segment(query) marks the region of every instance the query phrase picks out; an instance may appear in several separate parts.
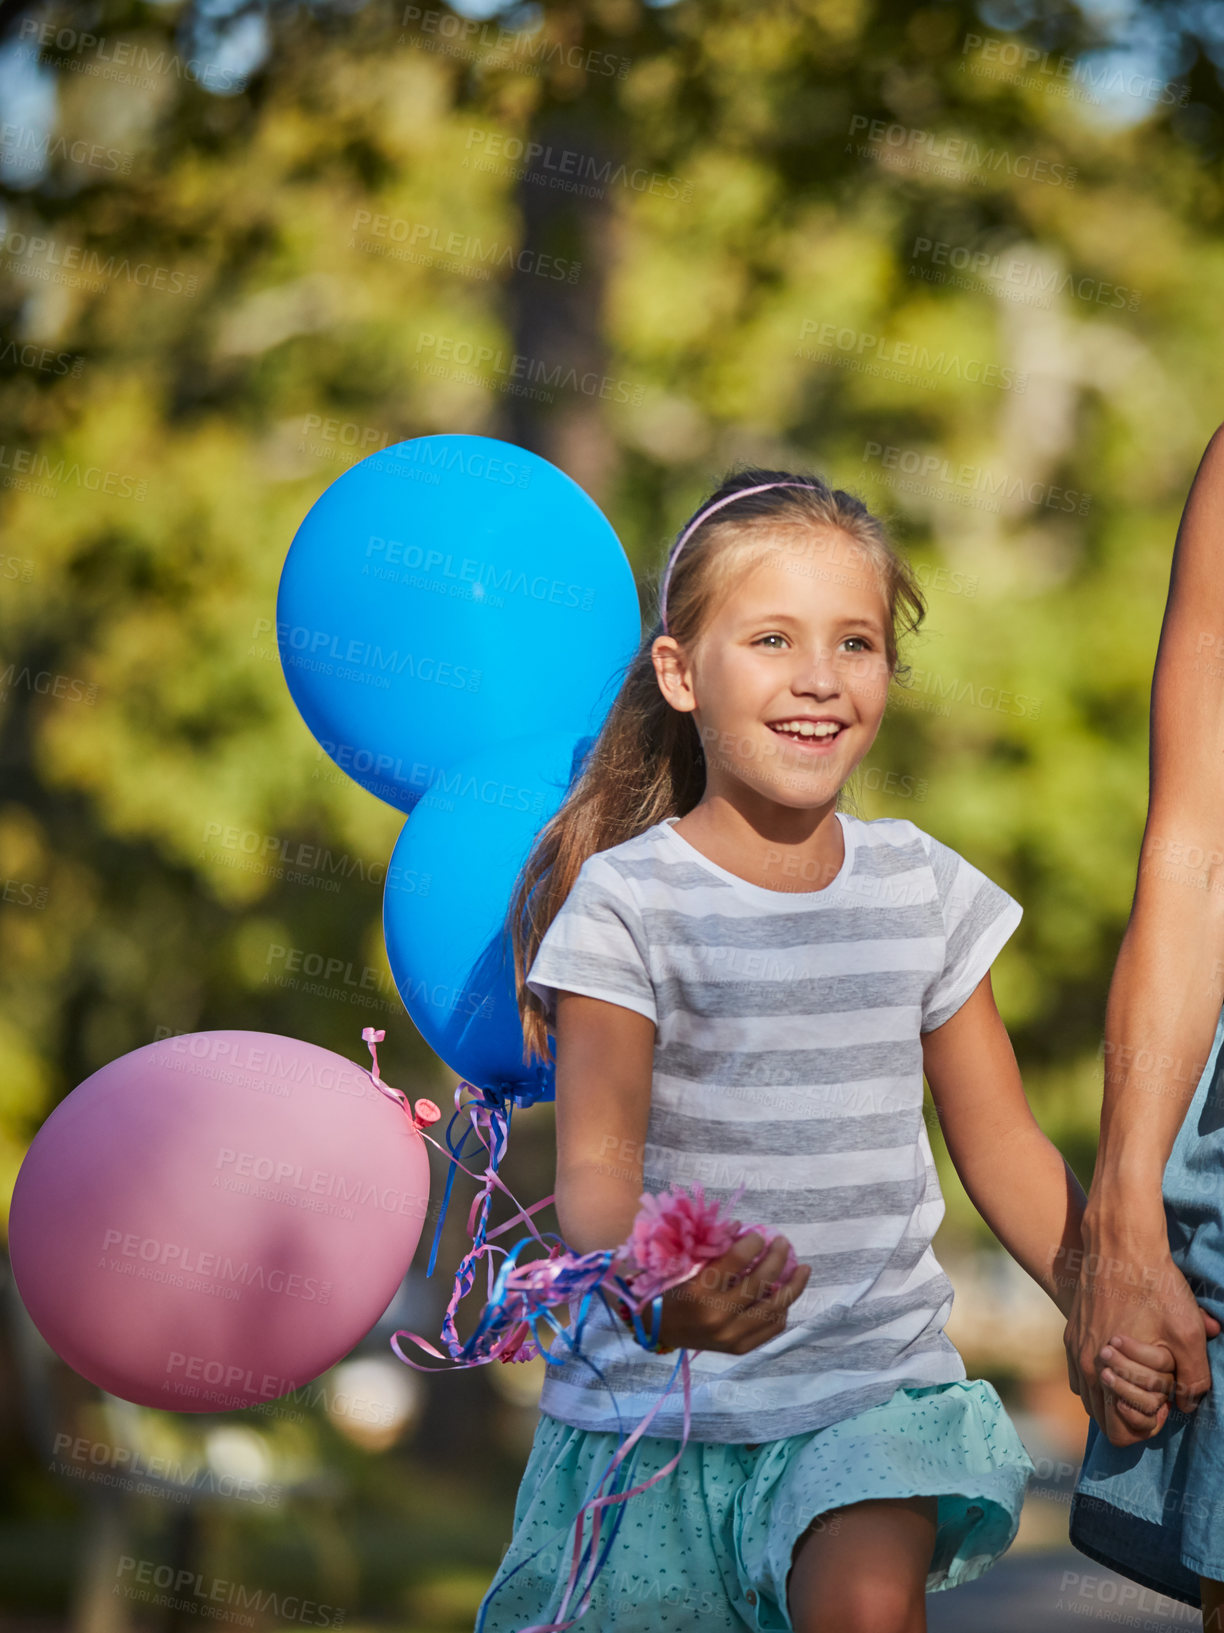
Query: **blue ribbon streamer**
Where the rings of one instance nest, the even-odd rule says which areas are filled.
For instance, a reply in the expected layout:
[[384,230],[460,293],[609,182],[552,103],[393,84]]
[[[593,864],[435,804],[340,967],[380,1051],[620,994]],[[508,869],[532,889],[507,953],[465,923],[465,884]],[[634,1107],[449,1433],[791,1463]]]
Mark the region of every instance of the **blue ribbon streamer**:
[[[468,1107],[476,1102],[491,1111],[500,1136],[493,1143],[487,1166],[489,1171],[497,1174],[501,1157],[508,1143],[513,1100],[502,1101],[484,1091],[479,1091],[464,1079],[460,1086],[472,1089],[478,1100],[467,1102],[453,1112],[446,1129],[445,1140],[451,1157],[426,1271],[427,1278],[433,1275],[443,1227],[457,1171],[456,1160],[475,1155],[464,1150],[468,1134],[474,1135],[478,1149],[480,1144],[477,1132],[468,1115]],[[473,1249],[483,1245],[490,1196],[486,1201],[473,1241]],[[466,1121],[458,1146],[453,1142],[456,1121]]]

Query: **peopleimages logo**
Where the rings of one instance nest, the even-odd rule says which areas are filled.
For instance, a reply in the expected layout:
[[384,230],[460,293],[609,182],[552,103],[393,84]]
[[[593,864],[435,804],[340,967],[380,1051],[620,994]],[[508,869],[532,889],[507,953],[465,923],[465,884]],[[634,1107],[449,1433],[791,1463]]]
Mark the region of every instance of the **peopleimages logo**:
[[[500,565],[478,557],[458,556],[448,551],[373,534],[368,537],[365,553],[367,562],[373,562],[375,574],[384,564],[422,575],[422,588],[427,574],[438,574],[438,582],[454,588],[460,595],[482,601],[490,600],[490,595],[519,594],[529,599],[588,610],[594,605],[595,591],[591,587],[542,574],[530,575],[515,565]],[[363,564],[363,574],[370,570]]]
[[[77,244],[67,244],[42,235],[31,235],[18,230],[0,231],[0,266],[23,275],[76,284],[82,279],[89,280],[100,290],[108,283],[120,279],[145,287],[191,297],[198,292],[198,276],[147,262],[133,262],[126,256],[119,258],[112,254],[103,258],[99,251]],[[58,272],[80,268],[80,278],[50,278],[45,268]]]
[[866,133],[866,142],[846,145],[846,151],[859,157],[886,158],[891,168],[930,171],[951,179],[983,186],[987,174],[999,174],[1075,189],[1078,169],[1047,158],[990,146],[984,149],[974,137],[963,137],[916,128],[862,114],[853,114],[846,134],[852,137]]
[[0,143],[10,168],[18,168],[24,163],[27,168],[46,165],[53,158],[68,160],[77,165],[115,171],[125,175],[130,173],[133,155],[129,152],[80,139],[70,142],[63,136],[54,137],[46,130],[6,123],[0,123]]
[[811,345],[800,344],[793,355],[807,360],[824,362],[887,378],[914,379],[921,384],[924,376],[934,381],[953,379],[1019,392],[1027,390],[1028,374],[984,360],[941,351],[935,353],[917,342],[901,341],[833,322],[804,319],[799,332],[800,343],[811,339]]
[[[1160,80],[1117,65],[1113,53],[1103,53],[1103,60],[1056,54],[1018,41],[969,33],[963,41],[959,71],[1097,104],[1105,97],[1124,96],[1170,106],[1185,106],[1190,96],[1189,82]],[[972,52],[975,61],[967,64],[964,59]]]
[[[1140,291],[1043,263],[1041,259],[1014,250],[1006,254],[918,236],[912,246],[909,276],[971,289],[984,285],[1005,298],[1049,309],[1054,295],[1069,295],[1084,302],[1116,308],[1137,309],[1141,301]],[[967,274],[964,278],[955,277],[947,268]],[[931,263],[924,268],[915,264],[921,259]]]
[[[416,25],[413,43],[425,49],[480,62],[488,66],[500,66],[511,61],[518,72],[534,74],[559,66],[588,73],[625,78],[631,61],[608,52],[551,39],[546,28],[538,27],[532,32],[520,32],[503,27],[497,22],[409,5],[405,6],[400,26]],[[401,33],[396,44],[408,42],[408,33]]]
[[374,238],[405,246],[403,253],[392,252],[380,243],[350,238],[348,246],[458,271],[470,276],[488,279],[492,270],[530,274],[556,281],[577,283],[583,263],[547,254],[532,248],[480,237],[426,222],[376,212],[360,206],[355,212],[350,231],[367,228]]
[[[32,480],[61,486],[65,484],[118,497],[142,500],[147,496],[148,480],[90,465],[82,467],[79,461],[70,461],[62,455],[54,461],[41,450],[0,444],[0,480],[7,486],[25,486],[16,478],[27,472]],[[49,485],[45,496],[52,496],[56,488]]]
[[169,1048],[177,1055],[191,1057],[183,1062],[183,1069],[190,1070],[193,1063],[208,1062],[251,1073],[262,1073],[273,1078],[364,1095],[367,1091],[377,1094],[371,1087],[368,1074],[353,1065],[300,1057],[291,1050],[285,1055],[276,1043],[271,1047],[243,1039],[208,1033],[176,1034]]
[[[311,1209],[322,1199],[360,1206],[372,1205],[382,1211],[423,1218],[428,1202],[414,1189],[403,1190],[393,1186],[380,1187],[372,1181],[359,1175],[344,1175],[324,1169],[309,1169],[272,1154],[243,1151],[225,1146],[218,1151],[215,1165],[222,1175],[222,1188],[235,1189],[234,1180],[253,1194]],[[247,1181],[267,1183],[246,1186]],[[346,1210],[348,1218],[354,1213],[351,1207]]]
[[388,448],[380,458],[371,460],[370,469],[395,475],[406,475],[415,466],[437,473],[458,473],[466,478],[488,480],[497,485],[524,488],[530,484],[532,473],[531,465],[495,454],[442,443],[433,438],[415,438]]
[[61,376],[67,374],[78,375],[84,370],[84,359],[79,355],[65,352],[53,353],[50,349],[0,335],[0,363],[20,366]]
[[57,1433],[50,1468],[62,1474],[174,1501],[186,1502],[203,1495],[217,1495],[276,1508],[280,1504],[284,1489],[281,1485],[218,1472],[205,1464],[187,1464],[165,1455],[145,1456],[139,1450],[125,1445]]
[[[295,1622],[307,1626],[342,1627],[346,1613],[342,1609],[303,1598],[298,1594],[282,1594],[222,1578],[206,1578],[201,1572],[121,1555],[116,1570],[115,1594],[152,1603],[166,1603],[169,1607],[254,1627],[255,1617],[236,1614],[252,1610],[279,1621]],[[216,1607],[221,1604],[231,1608],[224,1616]],[[165,1590],[156,1596],[140,1588]]]
[[[155,53],[139,41],[115,40],[28,17],[20,23],[19,36],[22,41],[37,41],[38,52],[28,45],[24,48],[28,57],[53,62],[52,50],[63,54],[90,53],[112,71],[101,76],[127,83],[154,84],[152,79],[137,80],[133,75],[115,72],[122,67],[164,76],[170,74],[215,91],[225,92],[241,88],[237,74],[214,63],[203,63],[195,58],[185,59],[160,47]],[[87,71],[94,72],[94,65],[90,64]],[[78,66],[71,62],[57,65]]]
[[275,1265],[268,1267],[257,1261],[235,1259],[219,1251],[202,1251],[190,1245],[152,1238],[112,1227],[105,1229],[100,1247],[103,1255],[116,1248],[120,1257],[104,1259],[102,1267],[124,1274],[138,1274],[143,1278],[184,1286],[191,1291],[210,1291],[232,1300],[240,1299],[243,1289],[256,1288],[324,1305],[330,1302],[332,1283]]
[[351,856],[348,852],[335,853],[328,847],[212,821],[208,821],[203,831],[204,844],[220,842],[214,851],[202,850],[196,859],[260,872],[295,883],[305,882],[327,890],[339,891],[341,879],[357,878],[373,884],[382,883],[385,864]]
[[[645,386],[588,370],[580,373],[572,364],[507,352],[501,347],[478,344],[452,336],[420,332],[416,352],[427,354],[423,364],[418,357],[411,369],[433,377],[455,379],[551,403],[555,389],[571,390],[581,395],[637,405],[645,401]],[[478,371],[488,364],[493,378],[487,378]]]
[[523,139],[512,134],[472,127],[468,130],[465,148],[478,150],[476,158],[466,153],[462,165],[480,170],[497,170],[494,159],[507,159],[518,172],[518,179],[531,180],[538,175],[564,190],[602,197],[608,186],[621,186],[631,191],[686,202],[693,197],[693,184],[673,175],[649,171],[641,166],[632,168],[608,158]]
[[928,450],[906,448],[869,441],[863,446],[862,463],[878,461],[884,469],[915,478],[914,482],[896,481],[896,487],[943,497],[942,489],[962,491],[945,495],[962,503],[970,498],[982,508],[998,510],[1000,498],[1014,504],[1026,504],[1085,515],[1091,506],[1091,496],[1082,492],[965,462],[958,462]]

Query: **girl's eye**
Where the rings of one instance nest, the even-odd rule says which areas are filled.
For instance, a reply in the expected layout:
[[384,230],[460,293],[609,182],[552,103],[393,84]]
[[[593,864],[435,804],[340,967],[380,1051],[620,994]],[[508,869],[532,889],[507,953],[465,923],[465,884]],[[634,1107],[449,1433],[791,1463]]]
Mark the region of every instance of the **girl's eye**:
[[[869,637],[858,636],[846,637],[842,644],[854,651],[868,651],[873,650],[873,645]],[[768,641],[777,641],[784,642],[787,638],[776,631],[755,639],[752,645],[761,645]]]

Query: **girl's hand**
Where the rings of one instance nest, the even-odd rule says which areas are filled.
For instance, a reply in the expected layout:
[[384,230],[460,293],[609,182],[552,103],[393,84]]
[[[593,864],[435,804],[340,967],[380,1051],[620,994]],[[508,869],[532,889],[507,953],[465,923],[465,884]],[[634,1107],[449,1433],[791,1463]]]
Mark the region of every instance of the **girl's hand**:
[[1164,1344],[1147,1344],[1126,1335],[1116,1335],[1098,1353],[1096,1359],[1098,1375],[1106,1389],[1113,1395],[1116,1413],[1132,1432],[1148,1438],[1159,1432],[1166,1422],[1175,1387],[1175,1371],[1172,1353]]
[[727,1253],[707,1263],[692,1279],[663,1293],[659,1343],[670,1348],[704,1349],[743,1355],[777,1335],[786,1325],[788,1309],[808,1284],[811,1266],[800,1264],[786,1283],[773,1286],[786,1261],[790,1243],[778,1235],[750,1273],[748,1268],[762,1249],[764,1238],[755,1231],[737,1241]]

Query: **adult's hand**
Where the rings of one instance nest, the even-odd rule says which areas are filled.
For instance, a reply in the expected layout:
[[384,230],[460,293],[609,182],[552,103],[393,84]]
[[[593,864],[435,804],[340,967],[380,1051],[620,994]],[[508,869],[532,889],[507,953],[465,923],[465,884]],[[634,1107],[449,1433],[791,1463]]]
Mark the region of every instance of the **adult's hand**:
[[1183,1412],[1193,1411],[1212,1386],[1205,1339],[1220,1332],[1220,1323],[1197,1304],[1185,1276],[1172,1261],[1166,1238],[1143,1241],[1101,1238],[1085,1253],[1064,1333],[1069,1384],[1112,1444],[1125,1447],[1146,1441],[1159,1425],[1141,1426],[1137,1414],[1120,1415],[1117,1397],[1099,1377],[1098,1355],[1114,1334],[1126,1334],[1148,1344],[1165,1344],[1174,1359],[1175,1377],[1173,1404]]

